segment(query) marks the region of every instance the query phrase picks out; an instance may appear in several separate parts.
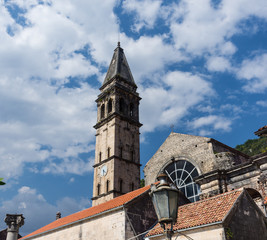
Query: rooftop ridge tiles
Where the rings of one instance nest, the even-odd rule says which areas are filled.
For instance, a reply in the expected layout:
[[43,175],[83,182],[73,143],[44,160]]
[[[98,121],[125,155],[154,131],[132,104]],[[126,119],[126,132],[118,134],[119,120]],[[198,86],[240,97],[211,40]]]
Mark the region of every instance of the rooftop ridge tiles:
[[193,202],[180,206],[180,208],[190,205],[194,204],[198,204],[202,202],[209,201],[212,199],[217,198],[219,198],[226,195],[235,193],[236,192],[240,192],[240,194],[243,190],[243,188],[239,188],[239,189],[230,190],[230,191],[216,195],[208,198],[204,199],[194,202]]
[[[178,208],[178,216],[177,221],[173,227],[174,231],[195,227],[204,226],[208,224],[214,224],[222,222],[232,208],[235,203],[244,191],[241,189],[236,189],[210,198],[192,203],[186,204]],[[159,225],[157,224],[146,236],[152,236],[164,233],[163,232],[162,228],[154,229]]]

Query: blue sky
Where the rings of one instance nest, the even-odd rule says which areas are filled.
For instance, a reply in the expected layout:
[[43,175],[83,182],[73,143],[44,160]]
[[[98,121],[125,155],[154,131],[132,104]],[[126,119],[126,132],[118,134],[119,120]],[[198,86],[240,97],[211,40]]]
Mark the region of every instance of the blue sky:
[[[54,220],[57,211],[61,211],[64,216],[90,206],[92,191],[95,133],[93,126],[96,122],[96,98],[118,40],[118,34],[137,85],[142,100],[140,105],[141,137],[141,162],[143,167],[170,133],[172,124],[175,132],[211,137],[232,147],[256,136],[252,133],[266,124],[267,108],[267,0],[224,0],[220,1],[204,0],[171,1],[155,0],[126,0],[122,1],[108,0],[99,1],[95,0],[1,0],[0,6],[0,175],[8,183],[0,189],[0,216],[2,220],[6,213],[23,213],[26,218],[25,225],[20,231],[24,235]],[[1,229],[5,227],[3,220],[0,224]]]

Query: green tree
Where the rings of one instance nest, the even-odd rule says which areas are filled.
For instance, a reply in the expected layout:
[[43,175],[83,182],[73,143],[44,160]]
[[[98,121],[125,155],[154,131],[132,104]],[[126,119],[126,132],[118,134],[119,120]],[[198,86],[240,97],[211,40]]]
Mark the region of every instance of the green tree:
[[240,151],[250,156],[256,155],[262,153],[267,152],[267,138],[265,137],[261,137],[257,139],[251,139],[247,140],[244,144],[238,145],[235,148]]
[[141,188],[145,186],[145,180],[144,179],[140,179],[140,186]]

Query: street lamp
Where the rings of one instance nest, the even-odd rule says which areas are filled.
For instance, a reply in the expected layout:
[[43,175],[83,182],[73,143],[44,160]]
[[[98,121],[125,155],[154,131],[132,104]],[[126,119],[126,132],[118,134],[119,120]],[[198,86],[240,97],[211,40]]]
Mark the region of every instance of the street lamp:
[[[174,185],[170,186],[168,183],[167,179],[167,175],[165,173],[161,173],[157,178],[160,182],[157,186],[153,184],[151,186],[151,190],[150,194],[152,198],[152,200],[158,219],[159,223],[166,233],[168,239],[172,239],[171,238],[173,234],[173,225],[176,221],[177,219],[178,205],[178,201],[179,191]],[[170,224],[172,228],[167,228],[165,224]]]

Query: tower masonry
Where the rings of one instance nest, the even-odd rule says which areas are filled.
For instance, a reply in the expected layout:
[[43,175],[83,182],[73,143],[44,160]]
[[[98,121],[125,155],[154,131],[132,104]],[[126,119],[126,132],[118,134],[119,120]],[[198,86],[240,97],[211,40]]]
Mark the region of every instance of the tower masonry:
[[139,129],[142,125],[139,121],[139,102],[141,99],[137,92],[137,88],[123,50],[118,42],[118,45],[114,52],[109,68],[102,86],[100,88],[101,92],[96,100],[98,112],[97,115],[97,122],[95,126],[96,132],[95,162],[94,166],[93,206],[100,204],[121,195],[139,188],[140,182],[140,156]]

